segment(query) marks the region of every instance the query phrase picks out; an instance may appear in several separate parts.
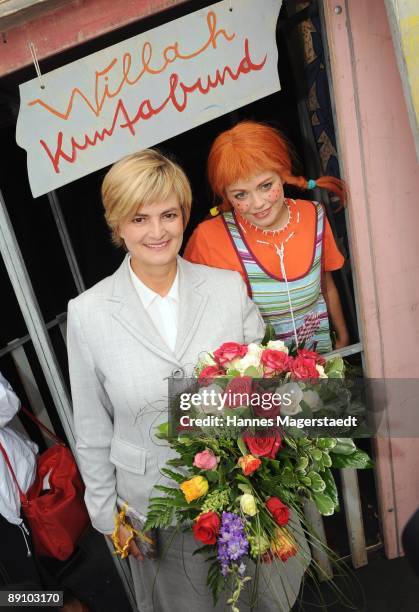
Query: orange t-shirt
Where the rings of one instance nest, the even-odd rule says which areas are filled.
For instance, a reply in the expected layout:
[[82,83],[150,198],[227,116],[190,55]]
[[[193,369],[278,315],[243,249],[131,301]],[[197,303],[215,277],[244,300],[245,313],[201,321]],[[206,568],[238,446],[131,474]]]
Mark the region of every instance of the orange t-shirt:
[[[258,260],[271,276],[282,278],[279,257],[274,247],[285,241],[284,260],[288,280],[292,280],[305,275],[309,271],[313,258],[316,229],[316,209],[311,201],[286,199],[290,209],[291,217],[286,227],[278,232],[265,232],[245,220],[237,213],[237,219],[240,223],[243,235],[253,256]],[[222,214],[214,218],[204,221],[197,226],[189,240],[184,253],[184,258],[192,262],[219,268],[228,269],[240,272],[246,282],[245,274],[240,261],[224,223]],[[325,216],[323,240],[323,260],[322,267],[323,271],[332,271],[343,267],[344,259],[335,242],[329,222]]]

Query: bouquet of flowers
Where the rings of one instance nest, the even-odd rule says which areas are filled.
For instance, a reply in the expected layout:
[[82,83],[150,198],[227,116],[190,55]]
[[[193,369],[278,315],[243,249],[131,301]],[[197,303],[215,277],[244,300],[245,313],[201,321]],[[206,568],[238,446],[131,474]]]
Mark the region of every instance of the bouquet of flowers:
[[[322,390],[321,379],[344,379],[344,364],[340,356],[325,360],[320,354],[302,348],[288,351],[283,342],[268,337],[260,344],[243,345],[232,342],[224,343],[197,364],[194,391],[187,394],[191,401],[185,406],[185,393],[178,393],[173,403],[181,415],[188,412],[186,425],[184,418],[175,419],[176,427],[166,423],[158,427],[158,437],[165,439],[178,455],[162,471],[169,480],[167,484],[155,486],[160,495],[151,499],[144,529],[163,528],[175,525],[180,528],[191,529],[195,538],[202,546],[195,551],[205,555],[209,563],[208,584],[216,601],[223,590],[230,589],[231,596],[228,601],[233,612],[238,612],[238,599],[250,577],[245,566],[249,558],[257,565],[261,563],[278,563],[278,569],[292,557],[301,555],[301,562],[307,564],[308,555],[299,544],[300,521],[312,547],[322,545],[304,519],[303,500],[313,500],[322,515],[332,515],[339,507],[338,494],[331,467],[371,468],[369,456],[356,447],[352,439],[332,437],[310,437],[300,428],[291,426],[286,431],[278,422],[278,417],[313,414],[323,414],[329,399],[339,397],[338,391]],[[281,389],[280,401],[274,403],[274,395]],[[345,392],[346,406],[351,398]],[[344,403],[340,397],[339,414]]]

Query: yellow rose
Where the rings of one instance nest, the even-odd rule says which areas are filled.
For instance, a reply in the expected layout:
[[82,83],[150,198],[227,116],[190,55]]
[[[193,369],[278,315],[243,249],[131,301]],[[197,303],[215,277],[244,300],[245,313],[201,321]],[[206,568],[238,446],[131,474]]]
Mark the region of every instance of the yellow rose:
[[249,494],[245,493],[247,494],[243,494],[240,498],[240,505],[242,512],[250,516],[254,516],[257,513],[258,509],[257,511],[256,501],[253,495]]
[[201,476],[196,476],[180,484],[180,488],[184,494],[186,501],[189,503],[207,494],[209,487],[207,480]]

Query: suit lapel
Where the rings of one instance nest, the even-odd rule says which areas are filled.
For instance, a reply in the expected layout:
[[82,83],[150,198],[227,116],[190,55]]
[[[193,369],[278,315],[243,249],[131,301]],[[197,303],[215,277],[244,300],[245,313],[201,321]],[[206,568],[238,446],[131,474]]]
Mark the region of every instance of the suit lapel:
[[128,254],[120,267],[115,273],[113,290],[112,294],[108,299],[112,305],[112,316],[130,333],[142,344],[151,351],[163,358],[177,365],[180,364],[155,327],[151,319],[148,315],[131,281],[129,270],[129,261]]
[[208,296],[203,289],[204,280],[200,276],[195,266],[178,257],[179,281],[179,317],[178,330],[175,351],[176,356],[180,361],[194,337],[195,333],[203,315],[208,298]]

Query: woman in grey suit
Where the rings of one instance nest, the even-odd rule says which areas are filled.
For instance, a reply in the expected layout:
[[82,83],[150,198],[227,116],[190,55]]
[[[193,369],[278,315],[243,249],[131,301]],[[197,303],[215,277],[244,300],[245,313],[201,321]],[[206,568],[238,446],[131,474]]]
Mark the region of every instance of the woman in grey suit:
[[[192,195],[188,181],[181,168],[155,150],[146,150],[124,158],[111,168],[103,181],[102,194],[106,218],[115,243],[126,247],[127,255],[118,270],[70,302],[68,312],[68,354],[78,454],[81,470],[86,486],[86,502],[94,528],[105,534],[112,534],[118,502],[125,501],[141,515],[145,515],[152,489],[162,478],[160,469],[173,452],[153,435],[156,425],[167,420],[168,378],[190,376],[200,355],[226,341],[248,343],[263,336],[264,325],[258,310],[248,297],[245,285],[238,273],[189,263],[178,256],[190,211]],[[166,556],[159,562],[144,559],[133,541],[130,545],[130,563],[135,585],[138,609],[144,612],[191,609],[214,610],[205,584],[207,567],[199,555],[192,558],[192,551],[197,546],[192,536],[176,536]],[[298,590],[302,572],[287,564],[292,584],[287,599],[293,601]],[[288,603],[282,607],[261,604],[260,610],[288,610]],[[120,545],[125,543],[129,532],[123,527],[119,527]],[[158,566],[158,576],[153,590],[154,575]]]

